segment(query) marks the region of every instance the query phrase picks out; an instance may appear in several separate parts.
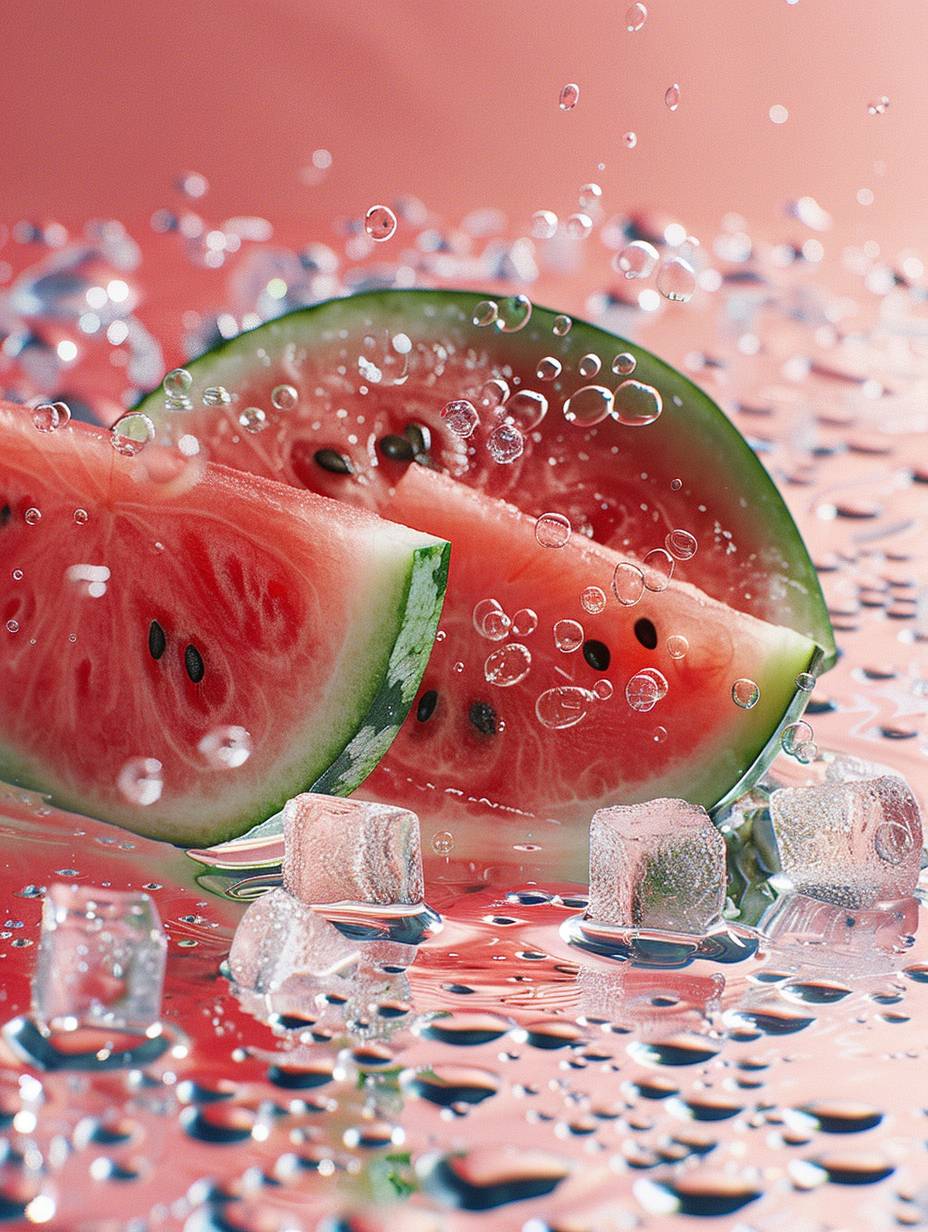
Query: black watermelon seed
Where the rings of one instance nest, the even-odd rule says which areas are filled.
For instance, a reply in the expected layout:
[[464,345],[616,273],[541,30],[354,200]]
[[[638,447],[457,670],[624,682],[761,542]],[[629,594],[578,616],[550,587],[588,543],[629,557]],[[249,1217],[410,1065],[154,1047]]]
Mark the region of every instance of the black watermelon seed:
[[386,458],[393,461],[406,462],[412,462],[415,452],[413,445],[407,437],[392,434],[383,437],[379,443],[380,450]]
[[414,421],[408,424],[404,430],[404,435],[411,444],[415,455],[427,455],[431,447],[431,433],[429,428],[424,424]]
[[430,719],[435,710],[438,699],[438,694],[436,690],[432,689],[422,694],[418,702],[416,710],[416,715],[417,721],[424,723]]
[[655,626],[651,620],[647,618],[641,618],[634,624],[634,632],[637,639],[641,645],[650,650],[656,649],[658,638]]
[[608,671],[611,659],[611,653],[608,648],[603,642],[593,639],[589,639],[583,643],[583,654],[588,665],[597,671]]
[[470,705],[468,713],[469,720],[473,727],[480,733],[488,736],[496,734],[497,728],[497,718],[494,708],[486,701],[475,701]]
[[315,462],[323,469],[331,473],[337,474],[350,475],[354,474],[354,467],[348,457],[333,449],[326,448],[315,451],[314,458]]
[[157,620],[153,620],[150,625],[148,635],[148,646],[151,657],[155,660],[159,660],[165,652],[166,646],[166,636],[164,631]]
[[9,504],[4,504],[0,509],[0,527],[5,526],[8,524],[12,516],[12,511]]
[[184,660],[185,666],[189,679],[196,684],[202,680],[205,672],[205,668],[202,656],[196,647],[189,643],[184,650]]

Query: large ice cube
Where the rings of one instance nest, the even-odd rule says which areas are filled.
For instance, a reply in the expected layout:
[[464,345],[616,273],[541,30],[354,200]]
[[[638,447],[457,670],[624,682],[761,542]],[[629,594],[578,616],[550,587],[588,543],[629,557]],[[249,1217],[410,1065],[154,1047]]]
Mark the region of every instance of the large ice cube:
[[288,801],[284,811],[284,832],[283,885],[302,902],[320,904],[355,902],[386,905],[422,903],[424,890],[418,817],[410,811],[383,804],[306,793]]
[[46,1027],[96,1027],[143,1032],[159,1021],[167,945],[157,908],[148,893],[124,892],[83,885],[57,883],[49,886],[43,904],[41,936],[32,989],[33,1015]]
[[658,799],[647,803],[599,809],[592,819],[590,837],[590,897],[588,918],[626,928],[642,928],[699,935],[708,931],[720,918],[726,891],[726,850],[724,841],[703,808],[676,799]]
[[350,972],[358,960],[358,949],[331,924],[316,912],[283,889],[277,888],[266,893],[251,904],[237,926],[229,957],[229,965],[233,979],[240,987],[262,993],[275,992],[288,982],[304,978],[310,981],[323,981],[338,974]]
[[828,783],[822,786],[782,789],[772,794],[770,804],[783,872],[800,893],[845,907],[866,907],[880,901],[898,899],[912,894],[918,878],[922,845],[922,828],[917,804],[905,781],[892,775],[875,778]]

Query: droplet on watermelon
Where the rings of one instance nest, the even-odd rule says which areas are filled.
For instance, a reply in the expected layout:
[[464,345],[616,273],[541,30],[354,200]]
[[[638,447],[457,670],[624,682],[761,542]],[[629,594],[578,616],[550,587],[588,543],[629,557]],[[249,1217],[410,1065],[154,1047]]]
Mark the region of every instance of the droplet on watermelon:
[[388,746],[413,700],[434,638],[447,572],[448,544],[355,509],[150,444],[135,452],[113,448],[109,433],[73,423],[48,434],[37,429],[29,410],[0,404],[0,778],[50,793],[58,803],[156,837],[203,845],[239,835],[306,788],[346,795],[362,781]]

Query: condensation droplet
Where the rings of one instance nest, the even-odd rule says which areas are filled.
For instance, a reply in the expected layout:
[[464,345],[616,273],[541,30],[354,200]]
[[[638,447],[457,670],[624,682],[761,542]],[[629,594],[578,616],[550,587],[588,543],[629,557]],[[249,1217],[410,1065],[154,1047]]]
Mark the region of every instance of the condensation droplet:
[[562,369],[562,363],[555,357],[548,356],[541,359],[538,364],[536,370],[536,378],[543,381],[555,380],[561,373]]
[[585,635],[582,625],[577,621],[570,619],[563,619],[556,622],[553,627],[554,641],[558,650],[566,654],[573,653],[578,650],[583,643]]
[[497,307],[496,328],[502,332],[509,333],[519,332],[526,326],[531,316],[533,307],[530,299],[525,294],[517,294],[499,301]]
[[488,683],[503,688],[510,687],[519,683],[528,675],[531,668],[532,658],[529,649],[519,642],[510,642],[489,654],[484,665],[484,675]]
[[252,434],[260,433],[268,427],[269,422],[266,412],[261,408],[254,406],[247,406],[238,414],[238,421],[242,429]]
[[538,721],[547,728],[555,730],[565,729],[574,726],[585,718],[596,699],[590,691],[576,686],[559,686],[547,690],[540,694],[535,703],[535,711]]
[[117,420],[110,429],[110,438],[113,449],[122,456],[131,457],[138,455],[149,444],[155,439],[155,428],[151,419],[145,414],[138,412],[130,412]]
[[547,548],[563,548],[569,542],[571,535],[571,523],[567,517],[559,513],[549,512],[539,516],[535,524],[535,538],[540,545]]
[[782,749],[789,755],[794,755],[797,748],[805,742],[811,741],[814,734],[811,725],[803,720],[786,726],[782,732],[780,741]]
[[696,539],[689,531],[681,529],[672,529],[665,538],[665,545],[670,554],[679,560],[690,560],[695,554],[699,545]]
[[581,358],[578,364],[578,371],[581,376],[585,378],[590,378],[597,375],[601,368],[601,362],[600,357],[592,353],[588,353]]
[[36,507],[32,506],[26,509],[23,516],[26,523],[33,526],[38,524],[41,520],[42,516],[41,510]]
[[383,242],[389,240],[395,233],[397,226],[397,219],[393,210],[383,204],[375,204],[367,210],[364,220],[364,226],[367,234],[374,242]]
[[568,315],[560,314],[554,317],[552,331],[556,336],[561,337],[565,336],[570,332],[572,325],[572,320]]
[[540,392],[529,390],[518,390],[509,397],[504,408],[506,418],[510,421],[523,433],[531,432],[542,422],[548,412],[548,399]]
[[445,404],[440,414],[451,432],[460,437],[466,438],[471,436],[479,424],[479,417],[476,409],[471,402],[465,399],[456,399]]
[[611,366],[612,372],[617,375],[629,377],[635,370],[637,365],[636,357],[632,354],[627,352],[622,352],[615,356]]
[[122,795],[132,804],[147,807],[157,802],[161,797],[163,789],[162,764],[158,759],[147,757],[137,757],[131,759],[124,764],[117,777],[117,786]]
[[474,627],[479,635],[493,641],[501,641],[508,636],[511,625],[510,619],[496,599],[485,599],[480,601],[474,606],[472,617]]
[[600,678],[593,684],[592,691],[596,699],[600,701],[606,701],[612,698],[614,691],[614,687],[611,681],[605,678]]
[[279,411],[288,411],[293,409],[297,404],[299,395],[297,390],[294,386],[287,384],[282,384],[274,387],[271,393],[271,402],[273,407]]
[[598,586],[589,586],[584,589],[580,596],[581,606],[590,614],[599,614],[605,609],[607,601],[607,597],[604,591]]
[[563,85],[560,91],[559,98],[559,106],[561,110],[566,111],[572,110],[577,106],[580,96],[580,86],[576,83],[570,82]]
[[35,407],[32,413],[33,423],[36,429],[44,433],[54,432],[67,425],[71,417],[70,409],[64,402],[42,403]]
[[15,619],[12,618],[6,621],[6,629],[8,633],[15,634],[19,632],[20,628],[19,622]]
[[647,8],[645,4],[640,2],[635,2],[626,10],[625,19],[626,31],[633,33],[641,30],[645,24],[648,14]]
[[627,683],[625,693],[627,702],[630,708],[641,713],[649,712],[667,694],[668,686],[665,676],[656,669],[648,668],[634,674]]
[[675,112],[679,107],[681,96],[681,92],[679,84],[675,82],[670,85],[666,90],[664,96],[664,102],[666,106],[671,112]]
[[216,407],[230,404],[232,400],[232,396],[227,389],[222,386],[211,386],[203,389],[202,400],[204,406],[211,407]]
[[73,519],[75,523],[80,526],[86,525],[89,519],[89,514],[86,509],[79,507],[73,511]]
[[810,692],[815,688],[816,678],[813,674],[804,672],[797,675],[795,683],[797,688],[802,691]]
[[659,254],[656,248],[646,241],[636,240],[625,246],[613,259],[614,268],[628,279],[641,279],[649,277],[657,265],[659,258]]
[[636,427],[651,424],[660,416],[663,408],[662,398],[658,390],[651,386],[630,378],[620,384],[613,395],[614,412],[617,419],[623,425]]
[[912,833],[908,826],[898,821],[887,820],[877,828],[874,837],[874,848],[879,858],[892,866],[898,866],[908,857],[912,850],[914,843]]
[[495,411],[505,403],[509,396],[509,387],[506,381],[500,378],[490,378],[481,385],[477,398],[480,409],[491,411]]
[[565,228],[567,232],[571,237],[579,239],[585,239],[591,234],[593,227],[593,220],[588,214],[581,212],[575,212],[568,216],[565,223]]
[[556,234],[558,223],[558,216],[554,211],[542,209],[535,212],[532,217],[531,232],[533,239],[550,239]]
[[785,123],[789,117],[788,109],[783,104],[774,104],[769,109],[769,118],[774,124],[781,125]]
[[684,635],[678,634],[672,634],[667,639],[666,643],[668,655],[672,658],[677,660],[682,659],[686,656],[689,648],[688,640]]
[[170,399],[184,400],[188,397],[193,384],[192,374],[184,368],[177,368],[168,372],[164,377],[162,383],[163,392]]
[[503,423],[493,430],[487,441],[487,449],[496,462],[502,464],[510,464],[523,454],[524,446],[524,439],[520,431],[513,424]]
[[670,487],[672,491],[677,492],[681,490],[683,485],[681,480],[678,478],[671,480]]
[[663,297],[674,302],[686,303],[692,298],[697,284],[695,272],[688,262],[681,257],[673,256],[663,261],[658,272],[657,281],[657,289]]
[[877,99],[870,102],[867,109],[870,116],[875,116],[884,114],[889,109],[890,103],[890,98],[884,95]]
[[620,561],[615,568],[611,584],[613,592],[618,602],[624,606],[632,606],[638,603],[644,592],[644,576],[640,567],[632,562]]
[[564,418],[570,423],[582,428],[591,427],[600,423],[612,414],[614,409],[614,395],[608,388],[598,385],[588,385],[579,389],[566,400],[563,405]]
[[498,306],[495,301],[483,300],[478,303],[474,309],[472,318],[473,324],[479,327],[485,327],[490,325],[497,320],[498,312]]
[[231,725],[218,727],[205,734],[198,743],[198,749],[208,765],[215,769],[222,770],[238,768],[248,760],[252,752],[252,739],[250,734],[244,727]]
[[656,548],[648,552],[643,559],[642,566],[645,587],[651,592],[661,592],[669,586],[674,570],[674,559],[667,551],[661,548]]
[[732,700],[736,705],[745,710],[752,709],[760,699],[760,690],[756,682],[748,678],[739,678],[732,683],[731,692]]
[[526,607],[515,612],[512,617],[512,632],[518,637],[527,637],[534,633],[538,624],[538,616],[534,610]]

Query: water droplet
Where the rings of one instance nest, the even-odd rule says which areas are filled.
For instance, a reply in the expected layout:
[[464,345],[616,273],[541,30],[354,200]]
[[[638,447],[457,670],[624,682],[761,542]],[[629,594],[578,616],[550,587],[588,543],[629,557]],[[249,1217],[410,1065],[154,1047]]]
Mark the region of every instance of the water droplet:
[[497,306],[496,326],[501,332],[512,333],[520,331],[526,326],[531,316],[533,307],[530,299],[525,294],[517,294],[500,300]]
[[668,655],[674,659],[681,659],[685,657],[689,648],[688,640],[684,635],[676,634],[668,636],[666,644]]
[[87,510],[83,508],[75,508],[73,515],[73,519],[76,524],[81,526],[86,525],[89,519],[89,514]]
[[675,82],[668,87],[664,95],[664,102],[666,106],[671,112],[675,112],[679,107],[681,96],[681,92],[679,84]]
[[627,10],[625,16],[625,25],[628,32],[636,32],[642,29],[647,19],[648,13],[646,5],[640,2],[635,2]]
[[563,653],[573,653],[583,644],[585,636],[583,628],[578,622],[570,619],[563,619],[556,622],[553,627],[554,639],[557,649]]
[[568,315],[560,314],[554,317],[552,331],[556,336],[561,337],[565,336],[570,332],[572,325],[572,320]]
[[615,416],[621,424],[628,426],[645,426],[655,421],[661,413],[663,408],[662,397],[656,388],[630,378],[619,385],[613,397]]
[[566,111],[572,110],[577,106],[580,96],[580,88],[578,84],[570,82],[562,86],[559,96],[559,106],[561,110]]
[[274,387],[271,393],[271,402],[273,407],[279,411],[288,411],[292,409],[296,406],[299,397],[297,389],[293,386],[288,384],[282,384]]
[[611,681],[605,678],[600,678],[593,685],[592,691],[597,700],[604,701],[610,700],[614,693],[614,687]]
[[448,856],[454,850],[455,842],[453,834],[449,831],[440,831],[433,836],[431,844],[433,850],[436,854]]
[[178,368],[168,372],[164,377],[162,383],[163,390],[167,398],[181,400],[187,398],[192,387],[193,378],[190,372],[182,368]]
[[624,376],[629,376],[634,372],[637,365],[636,357],[630,353],[626,352],[621,352],[614,359],[611,366],[612,372],[617,375]]
[[487,448],[494,460],[501,464],[509,464],[513,462],[524,452],[524,439],[521,433],[514,425],[505,423],[496,427],[487,440]]
[[674,569],[674,558],[661,547],[648,552],[643,559],[642,566],[645,587],[651,592],[660,592],[666,589],[670,583]]
[[268,427],[269,421],[266,412],[261,408],[254,406],[247,406],[238,414],[238,422],[242,429],[252,434],[260,433]]
[[812,741],[804,741],[795,745],[793,749],[792,754],[796,760],[805,765],[810,764],[815,761],[818,754],[818,750],[816,744]]
[[816,678],[813,674],[804,672],[797,675],[795,683],[797,688],[802,691],[810,692],[815,688]]
[[397,226],[397,219],[393,210],[383,204],[375,204],[367,210],[364,220],[364,226],[367,234],[374,242],[383,242],[389,240],[395,233]]
[[506,418],[512,423],[523,433],[527,433],[535,429],[546,416],[548,409],[548,399],[539,392],[528,390],[519,390],[510,396],[504,407]]
[[481,409],[489,411],[495,411],[505,403],[509,396],[509,387],[506,381],[500,378],[491,378],[483,383],[478,394],[478,404]]
[[6,629],[9,634],[16,634],[20,628],[19,622],[12,618],[6,621]]
[[760,699],[760,690],[758,685],[752,680],[748,678],[739,678],[732,683],[731,692],[732,699],[736,705],[743,709],[752,709]]
[[17,568],[17,569],[12,570],[11,576],[13,581],[21,581],[24,575],[22,570]]
[[623,141],[627,149],[634,149],[637,145],[638,141],[637,134],[633,131],[626,131],[623,136]]
[[151,419],[145,414],[138,412],[130,412],[119,418],[110,429],[110,438],[113,449],[122,456],[131,457],[138,455],[149,444],[155,439],[155,428]]
[[511,621],[496,599],[485,599],[480,601],[474,606],[472,617],[474,628],[481,636],[493,641],[500,641],[507,637],[511,626]]
[[665,539],[665,546],[672,556],[680,560],[690,560],[695,554],[699,545],[696,539],[690,532],[680,529],[674,529],[668,533]]
[[890,98],[884,95],[877,99],[870,102],[867,109],[870,116],[875,116],[884,114],[888,109],[890,105]]
[[646,241],[636,240],[627,245],[618,253],[613,262],[615,269],[629,279],[639,279],[649,277],[655,268],[659,259],[659,254],[656,248]]
[[566,420],[582,428],[590,427],[600,423],[614,412],[614,395],[608,388],[598,385],[588,385],[579,389],[564,402],[563,413]]
[[162,764],[158,759],[147,757],[136,757],[126,762],[117,776],[117,786],[121,793],[130,803],[145,807],[155,803],[160,799],[163,791]]
[[600,185],[593,182],[582,185],[579,191],[578,198],[578,203],[581,209],[588,212],[595,211],[601,203],[603,191]]
[[536,717],[541,724],[550,729],[559,730],[571,727],[582,721],[586,716],[596,699],[590,691],[574,686],[559,686],[545,691],[537,698],[535,706]]
[[510,642],[489,654],[484,665],[484,674],[487,682],[501,688],[510,687],[522,681],[529,673],[532,661],[531,652],[519,642]]
[[40,431],[47,433],[53,432],[67,425],[71,416],[70,409],[64,402],[42,403],[35,407],[32,414],[34,426]]
[[532,217],[531,232],[534,239],[547,239],[552,237],[556,234],[558,223],[558,217],[556,213],[550,210],[542,209],[535,212]]
[[644,591],[644,576],[641,569],[634,562],[622,561],[616,565],[611,583],[613,592],[617,600],[624,606],[634,606],[641,598]]
[[593,222],[591,218],[587,213],[577,212],[568,216],[565,223],[565,228],[567,232],[571,237],[579,239],[584,239],[588,237],[592,231],[593,226]]
[[783,750],[791,756],[799,745],[813,738],[813,730],[810,724],[804,721],[800,721],[789,725],[782,730],[780,743]]
[[479,327],[484,327],[490,325],[497,320],[498,314],[498,306],[495,301],[485,300],[480,302],[475,306],[472,318],[473,324]]
[[200,739],[197,748],[211,768],[222,770],[238,768],[248,760],[252,752],[252,741],[250,733],[241,726],[222,726],[211,730]]
[[35,525],[39,523],[42,517],[42,513],[41,510],[34,506],[26,509],[23,516],[25,521],[28,525]]
[[441,414],[451,432],[460,437],[465,438],[471,436],[479,424],[479,416],[476,409],[471,402],[465,399],[458,399],[447,402],[442,409]]
[[582,591],[580,598],[581,604],[585,611],[591,614],[598,614],[604,610],[606,606],[607,598],[605,593],[600,587],[594,586],[589,586]]
[[683,485],[681,480],[678,478],[676,478],[671,481],[670,487],[672,491],[677,492],[681,490]]
[[571,535],[571,524],[568,518],[564,515],[554,512],[541,514],[535,522],[535,538],[541,546],[549,548],[562,548],[569,542]]
[[228,390],[221,386],[212,386],[204,389],[202,399],[204,406],[211,407],[226,405],[231,403],[232,397]]
[[536,370],[536,378],[543,381],[548,381],[556,379],[560,374],[562,370],[562,363],[555,357],[548,356],[541,359],[538,364]]
[[668,686],[665,676],[656,669],[646,668],[637,673],[630,678],[626,686],[626,699],[630,708],[641,713],[650,711],[667,694]]
[[538,620],[537,614],[532,608],[521,608],[512,616],[512,632],[518,637],[528,637],[537,630]]
[[671,301],[685,303],[691,299],[697,285],[695,272],[688,262],[681,257],[673,256],[662,262],[657,279],[657,287],[662,296]]
[[582,357],[578,363],[578,372],[582,377],[589,378],[598,374],[601,368],[601,362],[600,357],[592,353],[588,353]]
[[783,104],[773,104],[769,110],[769,118],[774,124],[781,125],[785,123],[789,117],[788,109]]

